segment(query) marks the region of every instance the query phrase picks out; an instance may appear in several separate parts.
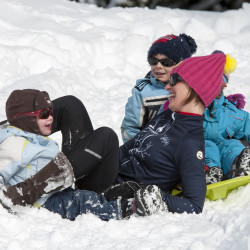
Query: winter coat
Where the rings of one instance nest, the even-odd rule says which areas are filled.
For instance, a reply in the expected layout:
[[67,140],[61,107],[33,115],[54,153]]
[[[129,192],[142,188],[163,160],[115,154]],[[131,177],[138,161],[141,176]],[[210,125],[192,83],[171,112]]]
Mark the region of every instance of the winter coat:
[[[47,137],[27,132],[15,127],[10,126],[6,127],[0,130],[0,183],[4,185],[14,185],[27,179],[35,174],[51,161],[57,154],[59,150],[58,144],[54,141]],[[45,202],[48,197],[47,196],[39,199],[38,204],[41,205]]]
[[122,122],[121,131],[123,142],[127,141],[134,137],[140,130],[144,128],[149,121],[157,114],[163,111],[163,106],[167,99],[167,95],[170,93],[165,89],[165,83],[158,80],[153,76],[151,71],[143,79],[139,79],[136,81],[136,85],[132,90],[132,96],[129,98],[125,108],[125,116]]
[[222,167],[223,172],[226,173],[231,169],[233,163],[236,158],[245,147],[241,142],[240,139],[244,139],[250,142],[250,122],[249,113],[243,110],[236,108],[236,106],[230,102],[223,96],[219,99],[215,99],[213,103],[205,110],[204,115],[205,119],[203,125],[206,149],[205,154],[205,164],[209,166],[209,167],[216,166]]
[[170,110],[166,110],[158,115],[140,132],[133,138],[120,147],[120,166],[118,178],[118,182],[129,181],[129,180],[146,184],[156,185],[164,191],[168,192],[172,190],[176,185],[181,183],[183,191],[184,198],[164,193],[163,198],[167,205],[170,212],[176,212],[180,213],[185,212],[191,213],[194,212],[198,213],[202,211],[206,193],[206,186],[204,170],[204,146],[203,123],[203,116],[190,115],[179,113],[174,113]]

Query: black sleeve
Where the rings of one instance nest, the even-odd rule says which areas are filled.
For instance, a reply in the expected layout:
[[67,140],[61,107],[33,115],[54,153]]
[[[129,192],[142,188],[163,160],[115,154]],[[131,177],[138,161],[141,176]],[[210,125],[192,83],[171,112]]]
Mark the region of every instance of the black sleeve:
[[202,212],[203,207],[205,199],[206,191],[206,185],[204,169],[204,144],[197,142],[198,141],[191,138],[182,141],[175,151],[175,157],[176,165],[179,171],[181,178],[181,184],[183,192],[183,197],[175,196],[169,194],[163,193],[163,199],[166,203],[170,212],[174,212],[181,213],[185,212],[190,213],[198,213]]

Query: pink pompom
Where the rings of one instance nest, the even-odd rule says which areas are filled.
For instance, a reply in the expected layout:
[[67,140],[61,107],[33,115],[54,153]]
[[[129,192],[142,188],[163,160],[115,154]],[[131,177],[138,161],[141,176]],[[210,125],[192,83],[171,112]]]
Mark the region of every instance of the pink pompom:
[[245,96],[241,94],[235,94],[231,95],[224,97],[230,102],[234,104],[237,108],[242,109],[244,108],[246,103],[245,100]]

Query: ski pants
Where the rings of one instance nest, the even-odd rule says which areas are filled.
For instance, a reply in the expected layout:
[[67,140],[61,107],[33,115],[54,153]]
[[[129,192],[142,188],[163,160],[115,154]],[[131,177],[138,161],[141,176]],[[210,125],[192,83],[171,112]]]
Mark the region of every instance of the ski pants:
[[225,140],[225,141],[218,144],[218,145],[213,142],[209,140],[205,140],[205,164],[209,166],[210,167],[217,166],[221,168],[222,168],[224,174],[226,174],[230,171],[232,170],[232,166],[235,160],[240,154],[241,152],[245,147],[240,140],[232,139],[228,139],[230,140]]
[[66,96],[53,100],[53,116],[54,120],[52,128],[52,132],[62,131],[62,150],[63,152],[71,163],[73,168],[76,180],[76,184],[78,188],[94,191],[100,193],[114,183],[118,175],[119,163],[119,142],[116,133],[111,129],[107,127],[102,127],[95,130],[93,128],[90,118],[86,109],[82,102],[74,96]]
[[95,215],[101,219],[107,221],[111,219],[122,219],[121,214],[120,204],[120,200],[112,201],[107,201],[103,194],[98,194],[95,192],[84,190],[75,190],[71,188],[56,193],[49,198],[44,205],[45,208],[52,212],[60,214],[62,218],[66,218],[71,220],[75,220],[78,215],[91,213]]

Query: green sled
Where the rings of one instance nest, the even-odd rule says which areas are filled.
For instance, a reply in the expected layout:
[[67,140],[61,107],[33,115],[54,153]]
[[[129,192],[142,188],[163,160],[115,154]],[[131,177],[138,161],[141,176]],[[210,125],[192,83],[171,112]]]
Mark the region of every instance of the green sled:
[[[224,198],[226,198],[230,191],[231,192],[233,190],[239,188],[237,187],[248,185],[246,184],[250,183],[250,175],[246,175],[248,176],[243,176],[227,180],[212,184],[207,185],[207,187],[206,198],[207,198],[212,201]],[[172,192],[172,195],[176,195],[181,194],[181,191],[179,190],[174,189]]]
[[207,185],[207,189],[206,198],[213,201],[214,200],[225,198],[227,197],[228,193],[237,188],[241,186],[244,186],[250,183],[250,175],[246,175],[248,176],[242,176],[227,180],[212,184]]

